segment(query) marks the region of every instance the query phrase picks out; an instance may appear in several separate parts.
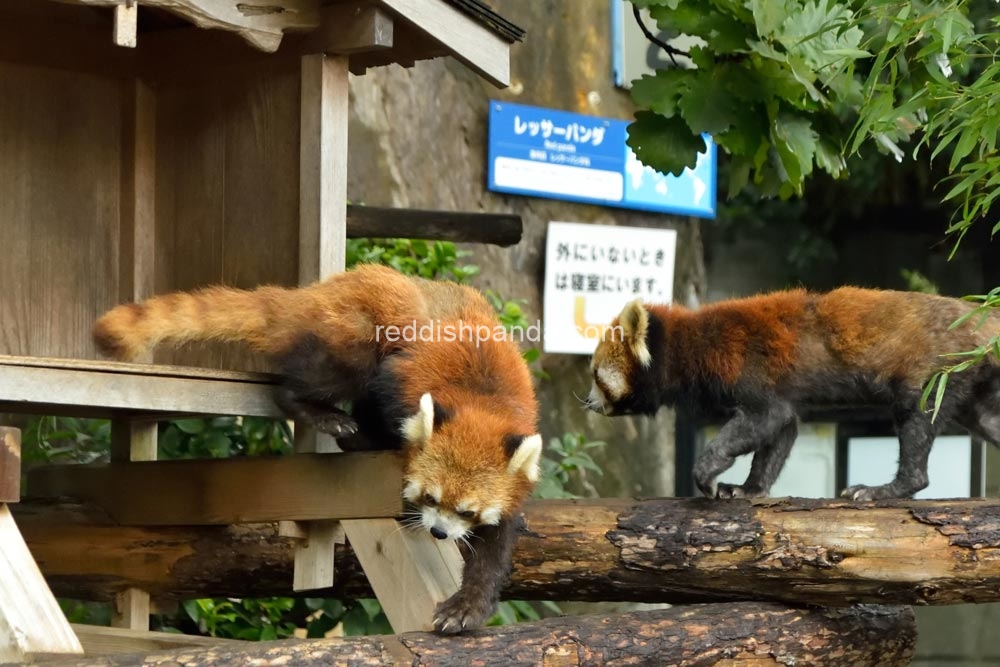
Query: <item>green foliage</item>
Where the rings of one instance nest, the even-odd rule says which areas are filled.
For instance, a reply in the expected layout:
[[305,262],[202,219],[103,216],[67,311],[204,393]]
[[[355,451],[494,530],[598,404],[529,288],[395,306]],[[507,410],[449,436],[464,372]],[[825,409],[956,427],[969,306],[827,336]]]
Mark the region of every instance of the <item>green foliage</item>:
[[74,600],[68,599],[59,599],[58,604],[69,622],[90,625],[98,625],[105,626],[110,625],[112,616],[112,608],[111,603]]
[[411,239],[362,239],[348,239],[346,251],[346,266],[349,268],[362,263],[374,263],[389,266],[403,273],[430,279],[445,279],[462,283],[479,274],[480,268],[472,264],[462,264],[458,260],[471,254],[457,249],[454,243],[437,241],[433,242]]
[[[982,159],[992,152],[1000,122],[1000,113],[987,103],[996,93],[994,65],[987,66],[977,83],[965,88],[944,74],[949,66],[958,73],[969,72],[971,60],[996,50],[995,40],[980,39],[967,16],[967,0],[943,2],[808,0],[635,0],[634,4],[648,9],[661,28],[699,37],[703,44],[690,50],[695,69],[664,69],[633,83],[632,97],[642,110],[630,128],[630,143],[642,161],[660,170],[675,173],[693,164],[697,148],[692,139],[707,131],[730,157],[728,190],[731,196],[748,186],[759,195],[787,197],[802,193],[804,181],[818,169],[836,178],[846,174],[845,153],[855,153],[867,144],[902,158],[898,144],[923,127],[925,141],[934,144],[934,154],[952,146],[952,170],[977,148]],[[979,164],[956,174],[959,198],[969,183],[1000,184],[999,170]],[[966,203],[971,213],[982,212],[1000,189]]]
[[246,455],[252,456],[288,454],[292,451],[293,439],[291,429],[286,421],[254,417],[217,417],[206,419],[183,419],[161,424],[158,436],[158,458],[165,460],[199,458],[221,458]]
[[936,285],[927,277],[918,271],[914,270],[910,270],[903,268],[900,273],[906,283],[907,289],[911,291],[920,292],[928,294],[938,294],[939,291]]
[[[957,363],[945,366],[933,375],[924,387],[920,403],[921,409],[932,411],[932,421],[936,419],[951,374],[962,372],[992,356],[1000,361],[1000,334],[997,334],[976,349],[941,355],[946,358],[962,359]],[[984,325],[992,313],[1000,307],[1000,286],[986,294],[968,296],[964,299],[979,304],[950,325],[949,329],[970,325],[978,329]],[[932,392],[934,396],[933,408],[928,408]]]
[[92,463],[108,460],[110,448],[110,420],[105,420],[50,416],[43,416],[30,420],[22,432],[22,456],[25,464],[56,463]]
[[591,451],[606,446],[605,441],[590,441],[582,433],[566,433],[560,438],[551,438],[545,456],[541,459],[542,475],[535,488],[533,497],[545,499],[576,498],[582,497],[570,491],[571,487],[576,486],[587,489],[592,496],[596,494],[587,479],[589,474],[601,476],[604,472],[592,458]]
[[282,620],[285,614],[292,609],[294,602],[292,598],[266,598],[253,600],[227,599],[201,599],[185,601],[182,606],[186,614],[196,623],[201,633],[214,637],[251,640],[270,640],[291,637],[295,629],[294,624]]
[[[320,638],[341,623],[344,635],[383,634],[391,633],[392,629],[376,600],[363,599],[345,603],[334,599],[273,597],[257,599],[239,599],[233,598],[189,600],[183,603],[184,617],[173,624],[168,621],[160,630],[196,629],[199,634],[217,637],[261,641],[291,637],[297,628],[306,628],[306,638]],[[184,627],[189,622],[194,628]]]

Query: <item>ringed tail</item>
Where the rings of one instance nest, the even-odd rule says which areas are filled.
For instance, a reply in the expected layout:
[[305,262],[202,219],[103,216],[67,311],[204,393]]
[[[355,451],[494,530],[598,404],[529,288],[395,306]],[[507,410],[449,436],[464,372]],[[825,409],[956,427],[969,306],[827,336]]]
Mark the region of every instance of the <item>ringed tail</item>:
[[93,338],[101,353],[119,360],[130,361],[151,350],[163,341],[177,344],[193,341],[247,342],[256,349],[267,352],[268,333],[273,324],[273,305],[284,300],[275,298],[288,290],[278,287],[260,287],[252,291],[219,286],[204,288],[190,292],[177,292],[153,297],[142,302],[119,305],[101,316],[94,325]]

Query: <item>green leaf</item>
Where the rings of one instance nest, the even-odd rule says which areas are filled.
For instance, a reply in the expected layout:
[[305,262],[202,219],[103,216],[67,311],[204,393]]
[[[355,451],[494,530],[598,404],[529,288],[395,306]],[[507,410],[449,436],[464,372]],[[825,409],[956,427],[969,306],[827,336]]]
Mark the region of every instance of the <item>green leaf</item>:
[[731,65],[720,65],[710,70],[698,70],[690,82],[688,91],[679,99],[677,105],[691,131],[697,133],[707,132],[711,134],[723,132],[736,124],[746,112],[746,97],[756,97],[756,92],[753,86],[747,86],[749,72],[742,67]]
[[179,419],[172,422],[184,433],[191,435],[202,433],[206,427],[206,421],[203,419]]
[[664,117],[649,111],[636,112],[636,120],[628,126],[628,137],[627,142],[641,162],[661,172],[680,175],[685,168],[693,168],[696,164],[698,153],[705,151],[707,146],[701,135],[694,134],[682,119]]
[[[757,32],[762,37],[768,37],[779,29],[789,13],[789,0],[748,0],[745,4],[752,12]],[[795,7],[796,12],[799,7]]]
[[804,178],[812,172],[813,158],[817,148],[818,136],[813,130],[808,119],[788,114],[779,114],[774,121],[772,133],[772,139],[776,148],[787,175],[787,183],[799,193],[802,189]]
[[667,118],[672,117],[678,112],[677,104],[679,99],[689,90],[691,81],[695,76],[693,72],[676,68],[660,69],[653,75],[645,75],[633,82],[630,93],[633,100],[638,106],[647,108]]
[[938,382],[937,390],[935,396],[935,403],[931,420],[933,422],[935,421],[944,397],[946,387],[949,376],[947,373],[942,373]]
[[658,26],[688,35],[700,37],[710,44],[714,52],[724,54],[746,51],[748,40],[754,37],[751,27],[734,15],[721,11],[718,5],[706,3],[680,2],[673,8],[666,6],[649,6],[650,14],[657,22]]

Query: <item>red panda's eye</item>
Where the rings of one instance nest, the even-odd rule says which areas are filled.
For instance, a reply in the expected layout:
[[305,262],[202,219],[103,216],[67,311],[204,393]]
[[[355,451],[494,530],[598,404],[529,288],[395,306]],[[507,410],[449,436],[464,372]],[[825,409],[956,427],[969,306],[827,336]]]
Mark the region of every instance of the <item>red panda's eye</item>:
[[457,513],[461,518],[468,519],[472,519],[476,516],[476,512],[471,510],[465,510]]
[[436,499],[430,493],[425,493],[422,499],[423,504],[430,507],[434,507],[438,504]]

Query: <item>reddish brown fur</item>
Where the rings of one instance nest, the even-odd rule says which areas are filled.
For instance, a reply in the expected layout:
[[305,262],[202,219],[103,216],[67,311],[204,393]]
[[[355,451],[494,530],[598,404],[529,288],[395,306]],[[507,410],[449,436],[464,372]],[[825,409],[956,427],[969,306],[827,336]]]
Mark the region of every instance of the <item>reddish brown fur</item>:
[[[964,301],[918,293],[870,290],[848,287],[818,295],[795,290],[717,303],[692,312],[682,308],[628,304],[615,324],[624,323],[619,341],[606,336],[594,354],[592,366],[594,380],[586,405],[607,415],[654,414],[660,406],[683,403],[687,408],[726,420],[716,437],[707,444],[692,468],[695,483],[705,495],[726,497],[766,495],[783,465],[797,435],[797,412],[806,405],[866,404],[887,406],[900,440],[899,466],[895,480],[880,486],[855,485],[843,492],[856,501],[909,496],[928,486],[927,457],[936,435],[951,421],[986,441],[1000,442],[1000,362],[991,355],[981,363],[949,376],[947,391],[931,401],[936,421],[921,403],[922,391],[935,372],[954,362],[943,355],[982,348],[1000,333],[1000,312],[970,319],[957,328],[951,325],[974,306]],[[715,482],[737,457],[754,451],[750,474],[743,486]]]
[[[969,324],[953,332],[946,328],[970,307],[953,299],[926,295],[845,287],[817,296],[802,290],[785,291],[710,304],[694,312],[679,307],[647,306],[647,310],[664,324],[663,330],[678,370],[683,377],[715,377],[730,385],[749,372],[771,383],[818,363],[831,363],[870,370],[883,379],[905,379],[910,385],[918,385],[943,364],[938,355],[980,345],[998,330],[987,327],[976,333]],[[823,347],[828,354],[810,351],[810,347]],[[821,340],[820,346],[809,345]]]
[[645,306],[649,313],[664,324],[663,332],[669,344],[673,374],[683,377],[720,379],[727,384],[735,383],[748,368],[772,381],[789,371],[796,361],[799,329],[803,322],[807,293],[803,290],[794,290],[710,304],[694,312],[678,306]]
[[[391,352],[406,351],[395,363],[402,379],[399,401],[415,410],[421,395],[430,391],[436,404],[462,407],[463,418],[440,425],[419,466],[442,465],[442,470],[412,470],[436,479],[451,477],[458,468],[472,466],[472,475],[505,469],[507,456],[499,444],[507,434],[531,435],[537,429],[537,406],[529,373],[514,341],[482,341],[477,348],[466,335],[465,341],[390,341],[376,328],[434,322],[442,328],[449,325],[485,326],[491,333],[501,329],[494,311],[477,290],[459,285],[410,278],[386,267],[367,265],[297,290],[268,286],[249,291],[220,286],[154,297],[140,304],[126,304],[109,311],[95,323],[94,336],[102,351],[120,359],[131,359],[163,341],[180,342],[202,339],[245,342],[264,355],[279,356],[295,346],[305,333],[317,336],[336,358],[347,361],[358,375],[359,388],[378,363]],[[499,487],[499,477],[481,489],[504,500],[504,514],[511,512],[528,493],[532,484],[521,478]],[[415,450],[409,456],[416,463]]]

